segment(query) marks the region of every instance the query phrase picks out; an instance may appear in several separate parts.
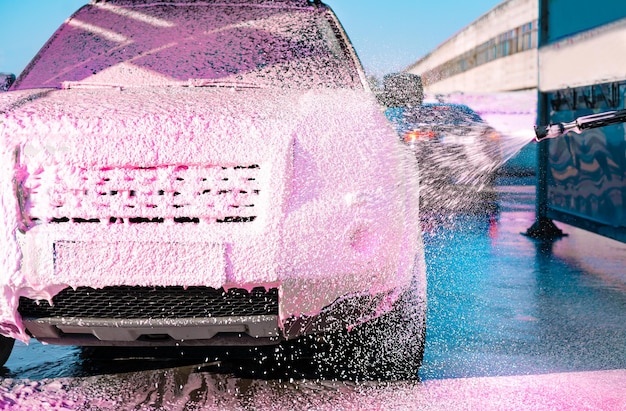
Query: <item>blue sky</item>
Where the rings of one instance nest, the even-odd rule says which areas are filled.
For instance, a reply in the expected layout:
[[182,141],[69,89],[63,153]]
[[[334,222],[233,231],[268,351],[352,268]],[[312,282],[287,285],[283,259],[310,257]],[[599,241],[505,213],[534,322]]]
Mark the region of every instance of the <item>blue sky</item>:
[[[394,71],[399,71],[426,54],[449,37],[503,1],[501,0],[326,0],[336,13],[347,31],[368,73],[379,76]],[[0,72],[11,72],[18,74],[63,21],[88,0],[0,0]]]

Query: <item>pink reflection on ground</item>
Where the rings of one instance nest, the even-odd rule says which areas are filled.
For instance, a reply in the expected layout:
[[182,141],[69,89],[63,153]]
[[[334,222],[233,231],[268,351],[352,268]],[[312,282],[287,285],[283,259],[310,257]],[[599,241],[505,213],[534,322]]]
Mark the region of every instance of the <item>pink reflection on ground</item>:
[[196,409],[209,410],[293,410],[563,410],[626,410],[626,370],[615,370],[535,375],[432,380],[421,383],[371,383],[360,384],[326,381],[293,381],[287,382],[237,379],[228,376],[197,372],[189,367],[176,369],[92,377],[81,379],[61,379],[19,382],[6,379],[0,383],[0,410],[17,410],[135,409],[158,410]]
[[610,287],[626,293],[626,244],[590,232],[557,222],[557,226],[563,230],[568,236],[566,241],[559,241],[555,243],[552,251],[555,256],[563,259],[572,265],[581,267],[586,272],[591,274]]
[[[495,240],[498,236],[498,224],[497,215],[495,214],[490,214],[489,217],[489,228],[488,232],[489,236],[492,240]],[[492,246],[496,243],[492,242]]]

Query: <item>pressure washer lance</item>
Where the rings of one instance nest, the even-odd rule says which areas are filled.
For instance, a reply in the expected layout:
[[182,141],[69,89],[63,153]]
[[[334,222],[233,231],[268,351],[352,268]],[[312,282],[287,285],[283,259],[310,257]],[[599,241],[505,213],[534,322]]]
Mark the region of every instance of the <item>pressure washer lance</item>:
[[559,137],[571,132],[580,133],[585,130],[599,127],[626,122],[626,109],[612,111],[584,116],[582,116],[571,122],[551,124],[544,126],[535,126],[536,142],[546,139]]

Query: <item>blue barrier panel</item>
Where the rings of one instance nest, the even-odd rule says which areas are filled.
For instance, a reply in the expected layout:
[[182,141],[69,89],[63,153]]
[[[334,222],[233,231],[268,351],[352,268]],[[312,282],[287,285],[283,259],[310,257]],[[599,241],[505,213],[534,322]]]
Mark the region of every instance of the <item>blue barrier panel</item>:
[[[548,143],[546,194],[547,208],[547,217],[567,222],[626,242],[626,160],[626,129],[624,124],[617,124],[585,131],[580,134],[569,133],[561,138],[551,139]],[[578,117],[605,111],[623,109],[626,95],[626,82],[597,85],[554,92],[547,95],[550,109],[549,123],[568,122]]]
[[548,28],[547,37],[543,39],[543,44],[547,44],[584,31],[616,21],[626,17],[626,2],[623,0],[548,0],[549,12],[544,20]]
[[[571,122],[579,117],[625,108],[626,91],[626,44],[621,40],[626,33],[626,7],[623,0],[597,0],[593,2],[578,0],[540,0],[539,37],[539,73],[538,124],[561,123]],[[626,124],[615,124],[587,130],[579,134],[571,132],[559,137],[539,142],[537,177],[537,222],[526,233],[537,237],[550,237],[562,235],[551,220],[564,222],[626,243]]]

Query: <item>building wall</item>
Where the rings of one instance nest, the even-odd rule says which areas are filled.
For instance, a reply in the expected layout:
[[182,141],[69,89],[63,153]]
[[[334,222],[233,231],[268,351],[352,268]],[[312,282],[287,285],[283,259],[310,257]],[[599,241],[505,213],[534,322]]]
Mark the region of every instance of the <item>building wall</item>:
[[537,49],[534,49],[495,60],[454,76],[425,85],[425,92],[429,94],[435,94],[459,92],[471,93],[513,91],[537,88]]
[[[538,0],[506,0],[443,43],[430,53],[406,69],[407,72],[418,74],[423,77],[426,93],[475,92],[509,91],[533,88],[537,86],[537,43],[536,39],[538,12]],[[502,48],[503,43],[507,43],[507,49]]]
[[539,49],[539,87],[541,92],[603,83],[626,80],[626,18],[600,26],[548,44]]

